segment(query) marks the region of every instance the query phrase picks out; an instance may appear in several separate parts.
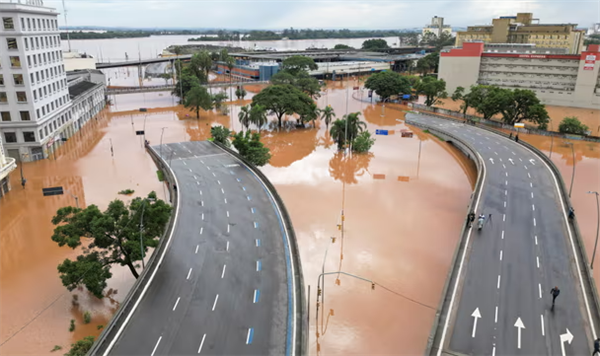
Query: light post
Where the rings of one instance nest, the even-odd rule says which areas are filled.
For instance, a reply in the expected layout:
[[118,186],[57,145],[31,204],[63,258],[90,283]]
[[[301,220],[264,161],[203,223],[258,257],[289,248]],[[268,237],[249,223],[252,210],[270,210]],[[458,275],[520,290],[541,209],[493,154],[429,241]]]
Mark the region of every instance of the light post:
[[389,101],[389,98],[386,98],[382,100],[382,110],[381,117],[383,118],[385,114],[384,115],[385,109],[385,101]]
[[569,197],[571,197],[571,193],[572,191],[575,173],[575,168],[576,163],[575,161],[574,146],[572,142],[568,142],[564,141],[564,144],[569,145],[571,146],[573,159],[573,164],[572,177],[569,192]]
[[141,251],[142,269],[145,269],[144,256],[143,235],[143,217],[146,201],[150,201],[153,202],[156,200],[153,198],[147,198],[143,200],[142,205],[141,215],[140,222],[140,245]]
[[161,130],[160,148],[160,155],[162,159],[162,151],[163,147],[162,146],[162,142],[164,131],[167,127],[162,127]]
[[595,242],[594,246],[594,250],[591,263],[591,267],[590,267],[593,271],[593,267],[596,251],[596,249],[598,241],[598,237],[600,225],[600,212],[599,197],[598,199],[599,193],[596,191],[589,191],[586,193],[591,194],[595,194],[596,198],[597,206],[597,229]]
[[550,119],[551,131],[551,135],[550,133],[551,139],[551,144],[549,156],[549,159],[551,159],[553,146],[553,136],[552,131],[553,133],[553,127],[552,122]]
[[111,152],[111,156],[114,157],[114,153],[112,141],[112,138],[109,138],[111,147],[110,146]]

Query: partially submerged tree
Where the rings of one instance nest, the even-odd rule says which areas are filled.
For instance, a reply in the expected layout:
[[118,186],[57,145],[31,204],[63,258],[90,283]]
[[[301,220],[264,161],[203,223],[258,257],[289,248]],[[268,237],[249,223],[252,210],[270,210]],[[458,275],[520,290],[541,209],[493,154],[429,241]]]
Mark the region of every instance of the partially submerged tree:
[[251,109],[250,105],[245,105],[247,106],[241,106],[239,114],[238,112],[238,117],[240,124],[248,130],[250,123],[251,123],[250,118],[250,113]]
[[260,140],[260,134],[255,132],[246,131],[245,135],[242,131],[234,135],[233,146],[236,148],[240,155],[256,166],[262,166],[268,163],[271,157],[268,147],[267,149]]
[[389,47],[386,40],[382,39],[370,39],[365,41],[364,41],[362,45],[362,49],[367,50],[387,49]]
[[87,336],[83,338],[85,339],[79,340],[73,344],[71,344],[71,349],[64,355],[67,356],[86,356],[87,354],[91,349],[93,345],[94,341],[94,337],[92,336]]
[[321,119],[325,122],[327,131],[329,131],[329,126],[332,121],[335,117],[335,113],[332,107],[331,106],[327,106],[327,107],[321,110],[320,111],[321,115]]
[[242,86],[238,86],[238,87],[235,92],[236,97],[243,100],[247,94],[247,92]]
[[[113,200],[103,213],[96,205],[91,205],[83,209],[72,207],[59,208],[51,223],[57,225],[51,238],[61,246],[67,245],[74,250],[83,244],[87,244],[75,261],[66,259],[57,267],[63,284],[70,291],[83,284],[97,298],[102,298],[107,279],[111,277],[110,269],[113,264],[117,264],[128,267],[135,278],[139,276],[133,263],[142,259],[140,238],[143,242],[144,254],[148,247],[156,247],[168,221],[171,211],[171,207],[157,197],[155,192],[151,192],[146,199],[136,198],[127,206],[122,200]],[[143,229],[141,226],[142,208],[143,210]]]
[[231,131],[227,128],[223,126],[213,126],[210,131],[212,140],[215,142],[222,144],[227,147],[230,147],[229,137],[231,136]]
[[503,121],[510,125],[521,122],[525,120],[530,121],[539,125],[545,125],[549,120],[549,116],[544,106],[533,91],[529,90],[515,89],[514,91],[509,89],[500,89],[498,97],[496,99],[501,110],[499,110],[503,117]]
[[439,103],[439,98],[446,98],[447,94],[445,90],[446,84],[443,79],[437,79],[433,77],[424,77],[421,81],[416,84],[415,89],[419,95],[425,95],[426,97],[425,105],[432,106]]
[[249,121],[257,126],[258,129],[260,130],[262,126],[263,126],[268,122],[267,117],[266,110],[263,106],[259,104],[251,105],[251,109],[249,113]]
[[291,115],[291,114],[304,112],[307,108],[314,104],[310,97],[298,89],[291,85],[271,85],[264,89],[259,93],[253,97],[252,104],[253,106],[259,104],[272,113],[277,116],[279,127],[282,127],[282,119],[285,114]]
[[199,109],[207,110],[211,110],[213,105],[211,97],[206,88],[199,85],[195,85],[187,94],[184,104],[185,107],[194,110],[196,113],[197,119],[199,119]]
[[389,71],[383,71],[370,76],[365,83],[365,88],[372,90],[384,100],[393,95],[406,94],[411,93],[411,87],[409,79],[395,72]]
[[283,60],[282,65],[282,70],[287,72],[294,76],[298,75],[302,72],[307,72],[313,70],[317,70],[318,66],[313,59],[309,57],[296,55],[297,56],[291,56]]
[[587,133],[589,127],[580,122],[579,118],[572,116],[574,117],[565,117],[560,123],[558,128],[560,133],[574,134],[583,135]]

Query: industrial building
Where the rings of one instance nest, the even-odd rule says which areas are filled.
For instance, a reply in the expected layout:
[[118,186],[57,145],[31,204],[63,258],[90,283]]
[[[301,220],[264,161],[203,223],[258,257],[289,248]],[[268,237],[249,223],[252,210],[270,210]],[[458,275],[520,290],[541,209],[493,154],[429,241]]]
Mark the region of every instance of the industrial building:
[[544,104],[585,108],[600,109],[600,89],[599,66],[595,64],[600,58],[600,45],[590,45],[588,49],[580,54],[558,54],[548,50],[537,49],[532,45],[520,47],[510,44],[504,46],[498,45],[492,48],[486,48],[483,43],[473,42],[466,42],[462,47],[441,51],[438,77],[445,80],[447,91],[451,93],[459,86],[463,87],[468,90],[471,85],[492,85],[504,88],[533,90]]
[[425,26],[422,30],[422,36],[425,37],[429,32],[439,38],[442,34],[446,34],[452,37],[452,26],[444,24],[444,18],[442,17],[434,16],[431,21],[431,23]]
[[569,54],[578,54],[582,52],[584,45],[584,36],[586,31],[576,29],[577,24],[540,24],[538,19],[534,19],[532,13],[518,13],[517,16],[506,16],[491,20],[493,25],[477,26],[469,26],[466,31],[457,31],[455,47],[461,47],[465,42],[480,41],[487,43],[508,43],[535,44],[540,47],[551,48],[565,48]]
[[52,8],[44,6],[43,0],[0,0],[0,130],[7,155],[21,161],[31,161],[47,158],[56,148],[77,131],[105,105],[104,83],[96,83],[84,78],[68,80],[64,65],[57,19],[58,13]]

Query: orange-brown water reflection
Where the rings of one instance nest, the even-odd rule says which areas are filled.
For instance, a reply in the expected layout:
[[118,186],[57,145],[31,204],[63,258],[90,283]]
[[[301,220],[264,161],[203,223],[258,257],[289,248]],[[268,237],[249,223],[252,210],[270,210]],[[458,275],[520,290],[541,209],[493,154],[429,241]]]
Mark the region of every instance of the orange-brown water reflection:
[[[327,94],[318,100],[319,106],[331,105],[340,117],[346,112],[361,111],[370,131],[377,129],[396,130],[394,135],[378,137],[371,153],[346,156],[336,151],[323,123],[317,122],[316,128],[263,131],[263,140],[273,153],[272,162],[262,169],[276,186],[292,216],[299,242],[306,283],[311,285],[311,351],[316,352],[314,301],[317,277],[321,270],[325,249],[331,236],[339,238],[330,246],[325,271],[341,270],[371,279],[392,291],[377,287],[373,292],[368,284],[345,277],[336,286],[334,277],[327,277],[325,315],[332,309],[334,314],[323,322],[318,342],[320,351],[329,354],[421,354],[426,342],[437,305],[456,243],[472,187],[474,167],[453,148],[415,129],[413,138],[401,138],[398,131],[405,127],[401,108],[386,105],[384,118],[379,107],[352,99],[352,90],[345,90],[346,82],[328,83]],[[120,189],[136,189],[136,197],[154,189],[164,199],[164,190],[156,179],[155,166],[143,150],[140,136],[135,136],[135,131],[145,128],[146,138],[153,144],[207,139],[212,125],[219,124],[241,130],[237,117],[239,106],[249,102],[234,102],[229,115],[201,111],[199,120],[187,109],[165,107],[172,98],[149,94],[119,95],[106,116],[90,129],[86,140],[71,139],[58,153],[58,159],[26,164],[24,168],[29,183],[23,192],[18,184],[19,175],[12,173],[13,191],[0,204],[2,215],[2,293],[2,314],[2,341],[6,339],[39,313],[40,317],[0,348],[2,354],[47,354],[56,343],[64,347],[87,334],[98,334],[96,324],[105,324],[133,281],[129,271],[115,267],[109,287],[119,291],[113,298],[98,301],[83,291],[76,291],[79,305],[75,306],[57,276],[56,265],[66,258],[73,258],[77,252],[58,247],[50,238],[52,227],[49,220],[58,207],[73,203],[68,196],[41,198],[41,186],[62,185],[80,193],[80,203],[106,206]],[[338,229],[343,198],[346,219],[344,239],[340,240]],[[92,311],[94,321],[85,327],[80,323],[81,312]],[[78,320],[75,333],[67,332],[70,318]],[[64,294],[55,304],[43,311],[54,299]],[[154,108],[145,113],[137,111],[140,107]],[[414,299],[425,306],[404,299],[401,295]],[[430,216],[435,216],[436,224],[430,224]],[[111,138],[115,157],[110,155]],[[28,248],[27,254],[13,252]]]

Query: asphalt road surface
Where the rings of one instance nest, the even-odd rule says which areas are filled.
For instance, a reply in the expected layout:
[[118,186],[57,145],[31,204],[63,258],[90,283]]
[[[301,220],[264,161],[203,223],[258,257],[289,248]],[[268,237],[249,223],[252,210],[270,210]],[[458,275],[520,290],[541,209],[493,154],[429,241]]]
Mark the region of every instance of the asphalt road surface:
[[[574,262],[573,247],[556,183],[550,170],[535,154],[516,142],[479,128],[425,115],[406,114],[410,119],[428,124],[458,137],[471,144],[483,158],[486,168],[485,182],[476,213],[486,215],[486,221],[482,231],[477,231],[477,220],[473,225],[470,236],[471,241],[460,279],[443,348],[447,354],[492,355],[591,355],[593,342],[588,311],[582,291],[582,284]],[[562,291],[556,300],[555,310],[551,311],[552,299],[550,291],[556,285]]]
[[283,224],[274,204],[258,179],[240,161],[208,142],[184,142],[159,146],[154,149],[169,161],[177,179],[180,198],[180,212],[170,245],[153,281],[111,351],[111,355],[285,355],[291,326],[291,287],[285,249],[288,245],[284,240]]

